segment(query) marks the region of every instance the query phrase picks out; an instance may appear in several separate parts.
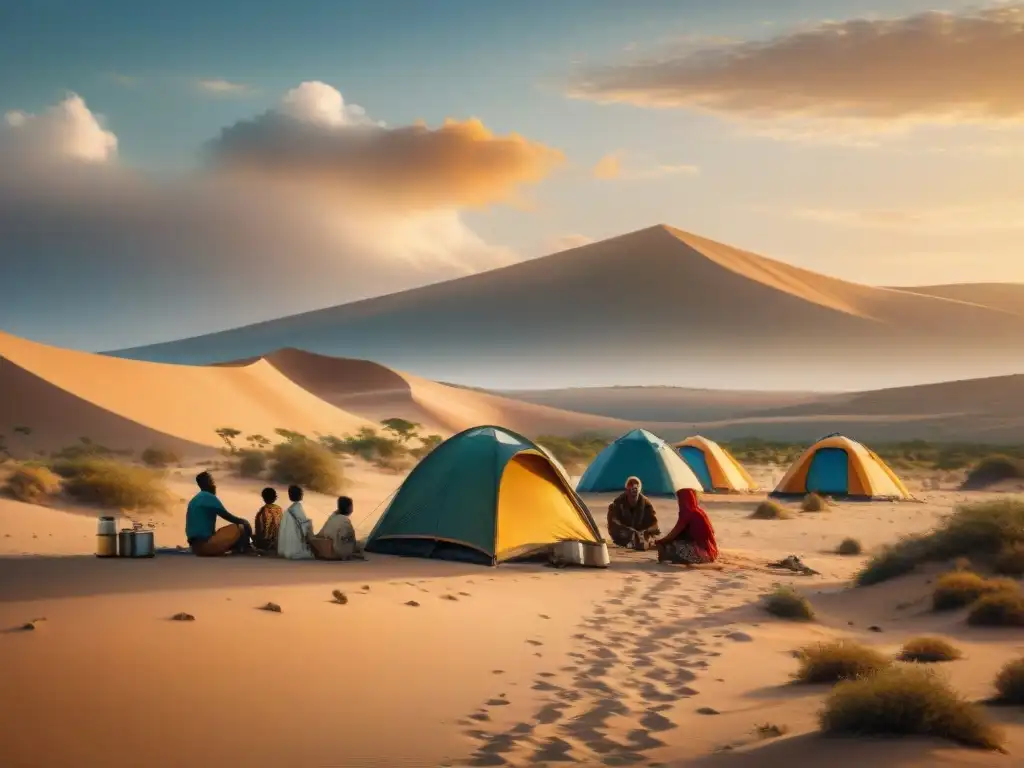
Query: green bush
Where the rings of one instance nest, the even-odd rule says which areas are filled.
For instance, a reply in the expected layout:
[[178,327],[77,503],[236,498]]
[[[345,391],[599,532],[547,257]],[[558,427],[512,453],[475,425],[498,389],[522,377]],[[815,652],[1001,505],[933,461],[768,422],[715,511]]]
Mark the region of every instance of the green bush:
[[47,500],[59,493],[62,487],[61,478],[45,466],[20,466],[8,477],[5,489],[8,494],[17,500],[32,504],[37,504]]
[[998,455],[988,457],[980,461],[970,470],[961,486],[961,490],[982,490],[1000,482],[1017,479],[1024,479],[1024,463],[1018,458]]
[[237,465],[237,471],[240,477],[247,478],[258,478],[266,471],[269,461],[269,456],[267,452],[263,450],[253,449],[243,449],[239,451]]
[[833,683],[843,680],[854,679],[876,673],[889,665],[890,661],[886,656],[871,648],[849,640],[838,640],[830,642],[817,644],[801,649],[798,656],[800,666],[795,676],[800,682],[812,684]]
[[1001,751],[1003,736],[986,718],[983,710],[965,700],[944,681],[926,668],[894,666],[867,677],[841,682],[829,694],[819,718],[821,730],[829,735],[860,736],[911,736],[940,738],[964,745]]
[[985,627],[1024,627],[1024,596],[1019,587],[1013,590],[1007,589],[992,592],[981,597],[972,605],[967,617],[967,623],[972,626]]
[[1001,670],[994,681],[998,700],[1002,703],[1016,705],[1024,705],[1024,658],[1009,661]]
[[127,511],[165,511],[171,501],[171,496],[164,485],[162,475],[151,469],[134,466],[111,459],[99,458],[57,461],[51,468],[64,479],[64,490],[69,496],[82,503]]
[[943,561],[962,556],[995,557],[1007,548],[1024,542],[1024,499],[999,499],[960,506],[930,534],[908,538],[877,553],[857,576],[858,585],[867,586],[911,572],[919,564],[931,561]]
[[549,435],[542,435],[537,437],[535,442],[550,451],[567,470],[571,472],[577,471],[589,465],[596,456],[610,444],[610,440],[603,436],[591,435],[580,435],[573,437],[564,437]]
[[808,600],[791,587],[780,585],[764,597],[763,606],[768,613],[777,617],[791,620],[806,621],[812,620],[815,614]]
[[154,468],[163,468],[173,464],[180,464],[182,460],[181,456],[175,452],[168,449],[157,447],[151,447],[144,450],[141,455],[142,462],[147,466]]
[[837,554],[847,556],[862,555],[862,546],[858,540],[851,538],[845,538],[840,544],[837,549]]
[[750,516],[751,519],[766,520],[775,520],[790,519],[794,516],[787,509],[778,503],[767,499],[759,504]]
[[919,663],[927,663],[946,662],[960,659],[962,655],[961,651],[943,638],[930,636],[922,636],[907,640],[903,646],[899,658],[903,661]]
[[321,445],[307,441],[277,444],[272,450],[270,469],[272,479],[276,482],[289,485],[294,484],[313,491],[331,495],[339,493],[344,485],[344,478],[342,469],[334,455]]

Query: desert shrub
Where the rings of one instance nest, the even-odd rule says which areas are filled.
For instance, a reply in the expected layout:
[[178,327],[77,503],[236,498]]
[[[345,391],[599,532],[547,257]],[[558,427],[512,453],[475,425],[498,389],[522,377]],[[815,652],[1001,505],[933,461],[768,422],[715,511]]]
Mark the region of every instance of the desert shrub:
[[243,449],[239,451],[237,465],[237,471],[239,476],[245,478],[255,478],[259,477],[266,471],[269,461],[269,457],[267,452],[263,450],[253,449]]
[[421,459],[430,453],[443,442],[442,436],[437,434],[432,434],[419,437],[420,445],[410,449],[410,455],[416,459]]
[[877,553],[857,576],[857,583],[863,587],[908,573],[922,562],[948,560],[960,556],[994,557],[1006,549],[1024,541],[1024,499],[1000,499],[960,506],[930,534],[908,538]]
[[1017,577],[1024,576],[1024,542],[1017,542],[1013,544],[1005,546],[1001,552],[997,555],[993,563],[993,569],[996,573],[1007,576],[1013,576]]
[[820,495],[816,493],[811,493],[804,496],[801,503],[801,509],[805,512],[819,512],[827,510],[828,506],[828,502]]
[[997,627],[1024,627],[1024,594],[1019,587],[1015,589],[1005,589],[998,591],[994,591],[981,597],[972,605],[967,617],[967,623],[972,626]]
[[839,640],[805,647],[799,653],[798,657],[800,665],[795,678],[801,682],[810,684],[833,683],[843,680],[853,679],[873,674],[887,667],[891,663],[887,657],[874,649],[849,640]]
[[272,449],[270,467],[271,477],[276,482],[289,485],[294,484],[313,491],[333,495],[339,493],[345,483],[342,468],[332,453],[321,445],[309,441],[278,444]]
[[998,701],[1005,704],[1024,705],[1024,656],[1022,658],[1010,661],[1001,669],[996,678],[995,685]]
[[777,617],[792,620],[808,621],[814,619],[814,611],[808,600],[791,587],[779,585],[771,592],[764,597],[763,606],[768,613]]
[[143,451],[140,458],[145,465],[154,468],[163,468],[173,464],[179,464],[182,460],[180,455],[171,450],[158,447],[150,447]]
[[115,456],[119,453],[105,446],[93,442],[88,437],[81,437],[79,443],[66,446],[53,453],[52,458],[56,460],[74,461],[91,458],[110,458]]
[[999,455],[984,458],[970,470],[961,486],[961,490],[980,490],[1003,481],[1017,479],[1024,479],[1024,463],[1018,458]]
[[407,444],[411,439],[418,438],[417,432],[422,426],[421,424],[397,417],[385,419],[380,422],[386,431],[390,432],[403,444]]
[[231,427],[222,427],[215,430],[215,434],[217,434],[225,444],[225,452],[232,454],[237,453],[237,447],[234,442],[243,433],[239,430]]
[[845,538],[840,544],[837,549],[837,554],[847,556],[860,555],[862,552],[862,546],[858,540],[851,538]]
[[357,456],[369,462],[395,462],[400,458],[406,456],[408,451],[403,442],[398,439],[379,434],[375,429],[368,427],[363,427],[353,436],[346,436],[340,439],[334,436],[322,436],[319,440],[320,445],[335,454],[350,455]]
[[893,666],[867,677],[840,682],[831,692],[819,717],[820,727],[826,733],[836,735],[882,736],[917,736],[941,738],[965,745],[996,750],[1001,749],[1002,735],[986,718],[983,710],[965,700],[946,682],[926,668]]
[[52,469],[64,479],[64,491],[73,498],[83,503],[128,511],[164,511],[172,500],[159,473],[147,468],[134,466],[111,459],[101,458],[66,460],[55,463]]
[[596,456],[611,443],[607,438],[595,435],[580,435],[573,437],[565,437],[549,435],[542,435],[536,438],[537,443],[550,451],[566,469],[571,472],[579,470],[589,465]]
[[19,501],[35,504],[42,502],[59,493],[62,487],[61,478],[46,466],[23,466],[16,469],[8,478],[5,489],[8,494]]
[[952,661],[962,658],[962,652],[942,637],[923,636],[909,639],[904,643],[899,658],[903,661],[922,663],[931,663]]
[[770,500],[765,500],[758,505],[750,516],[751,519],[770,520],[790,519],[794,516],[787,509],[778,503]]
[[940,576],[933,590],[932,605],[934,611],[955,610],[970,605],[984,595],[997,592],[1016,589],[1016,583],[1005,579],[987,579],[970,571],[954,571]]

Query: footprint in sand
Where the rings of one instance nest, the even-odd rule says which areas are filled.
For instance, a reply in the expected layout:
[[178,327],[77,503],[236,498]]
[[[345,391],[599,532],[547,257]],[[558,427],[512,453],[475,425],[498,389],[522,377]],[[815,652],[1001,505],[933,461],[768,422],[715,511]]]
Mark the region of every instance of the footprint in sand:
[[510,703],[507,699],[501,698],[494,698],[486,701],[486,706],[506,706]]
[[542,646],[543,642],[537,640],[529,639],[526,642],[532,645],[537,646]]
[[499,669],[494,669],[496,670],[492,670],[492,674],[498,675],[506,673],[505,672],[505,670]]

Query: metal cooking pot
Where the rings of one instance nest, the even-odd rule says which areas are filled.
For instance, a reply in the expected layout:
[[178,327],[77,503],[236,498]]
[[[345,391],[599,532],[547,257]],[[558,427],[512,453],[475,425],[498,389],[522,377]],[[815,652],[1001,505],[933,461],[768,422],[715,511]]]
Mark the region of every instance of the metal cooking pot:
[[118,535],[118,553],[120,557],[141,558],[148,558],[155,556],[154,536],[153,532],[148,530],[128,529],[122,529]]
[[100,516],[98,520],[96,543],[96,557],[116,557],[118,553],[117,531],[115,518],[108,516]]

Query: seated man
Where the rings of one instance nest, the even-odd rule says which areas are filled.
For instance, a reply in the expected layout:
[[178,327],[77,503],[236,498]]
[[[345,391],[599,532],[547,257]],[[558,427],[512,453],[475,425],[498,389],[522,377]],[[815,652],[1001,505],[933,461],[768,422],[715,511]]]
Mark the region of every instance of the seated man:
[[609,535],[613,542],[620,546],[645,551],[649,548],[660,533],[655,509],[650,501],[641,491],[641,481],[636,477],[628,477],[626,484],[626,490],[609,505],[607,519]]
[[277,555],[277,550],[279,529],[283,512],[281,507],[276,504],[278,496],[275,489],[268,487],[263,489],[261,494],[264,504],[257,513],[255,519],[255,531],[253,543],[254,547],[259,553]]
[[318,558],[336,560],[365,559],[356,538],[355,531],[350,519],[353,509],[353,503],[351,497],[343,496],[338,498],[336,511],[328,518],[314,540],[313,545],[314,552]]
[[[188,543],[193,553],[199,556],[218,556],[233,553],[244,553],[250,550],[250,542],[252,530],[248,521],[230,514],[216,495],[216,484],[211,474],[205,471],[196,476],[196,482],[200,490],[188,503],[186,515],[185,532]],[[218,517],[226,520],[229,524],[216,529],[216,521]]]
[[308,560],[315,558],[310,544],[314,538],[313,533],[313,524],[304,511],[303,503],[304,493],[302,488],[296,485],[291,485],[288,489],[288,496],[291,504],[283,515],[279,531],[277,552],[279,557],[295,560]]

